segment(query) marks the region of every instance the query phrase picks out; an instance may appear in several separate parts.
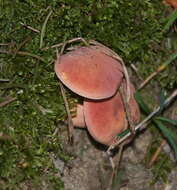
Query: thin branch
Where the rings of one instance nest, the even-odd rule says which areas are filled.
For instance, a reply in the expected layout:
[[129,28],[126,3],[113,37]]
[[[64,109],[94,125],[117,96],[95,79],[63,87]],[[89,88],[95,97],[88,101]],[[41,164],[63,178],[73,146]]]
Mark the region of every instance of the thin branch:
[[[16,51],[16,54],[24,56],[29,56],[39,60],[43,62],[46,62],[43,58],[37,55],[27,52],[22,51],[18,51],[17,53]],[[15,53],[5,50],[0,50],[0,53],[5,54],[13,55]]]
[[18,51],[19,53],[19,51],[28,41],[32,39],[29,35],[25,40],[21,42],[15,50],[14,53],[14,58],[16,55]]
[[[71,114],[70,112],[69,105],[66,95],[64,87],[62,83],[60,81],[59,83],[61,91],[65,106],[68,117],[68,132],[69,142],[72,143],[73,141],[73,135],[74,127]],[[57,59],[60,65],[60,60],[62,53],[63,55],[64,49],[65,47],[67,42],[64,42],[62,47],[60,51],[60,55],[57,51]]]
[[30,30],[37,33],[40,33],[40,31],[32,27],[21,22],[20,23],[21,25]]
[[11,44],[9,43],[0,43],[0,46],[9,46]]
[[9,82],[11,80],[9,79],[0,79],[0,82]]
[[119,148],[118,154],[115,161],[115,165],[114,163],[115,167],[114,166],[113,170],[111,174],[109,184],[107,190],[111,190],[112,188],[113,183],[114,179],[115,178],[117,173],[118,173],[118,171],[120,164],[123,151],[124,145],[126,144],[122,143]]
[[2,107],[18,99],[15,97],[11,97],[6,100],[0,103],[0,107]]
[[11,82],[3,86],[0,86],[0,90],[8,89],[15,88],[19,88],[26,89],[26,85],[20,84],[15,84],[11,83],[14,81],[11,81]]
[[[76,38],[74,38],[65,42],[67,44],[69,44],[75,42],[80,41],[84,42],[84,44],[88,45],[88,44],[84,38],[80,37]],[[57,48],[63,46],[64,43],[58,43],[60,44],[56,44],[48,47],[43,48],[42,50],[46,51],[47,50],[51,48]]]
[[148,82],[158,74],[162,71],[159,71],[161,70],[157,71],[154,72],[145,79],[141,84],[138,89],[139,90],[143,88]]
[[162,150],[165,145],[166,143],[167,145],[167,141],[165,140],[163,140],[160,145],[155,152],[152,157],[149,163],[148,164],[148,168],[150,168],[154,163],[157,159]]
[[139,90],[143,88],[148,82],[161,72],[165,70],[169,64],[173,62],[177,57],[177,52],[176,52],[172,54],[167,61],[166,61],[154,72],[144,80],[138,89]]
[[74,124],[73,126],[72,118],[69,107],[69,104],[67,100],[65,90],[62,83],[60,81],[59,83],[61,91],[65,106],[68,117],[68,126],[69,138],[69,142],[72,142],[73,136]]
[[[73,123],[72,118],[69,107],[69,102],[68,104],[67,98],[66,96],[64,87],[62,83],[61,82],[59,83],[62,95],[64,102],[68,117],[68,130],[69,142],[72,143],[73,141],[73,135],[74,127]],[[54,47],[58,47],[62,46],[60,51],[60,55],[57,50],[57,59],[59,64],[60,64],[60,60],[61,56],[62,55],[67,44],[68,44],[78,41],[82,41],[85,45],[89,45],[88,44],[85,40],[86,39],[80,38],[74,38],[74,39],[66,41],[60,44],[59,44],[56,46]]]
[[[135,127],[135,131],[144,129],[148,124],[147,121],[148,123],[150,119],[159,112],[160,108],[160,106],[159,106],[142,121],[137,125]],[[165,100],[164,105],[165,107],[169,105],[177,96],[177,89],[175,89],[171,95]],[[112,145],[108,148],[109,151],[121,143],[125,140],[130,136],[131,136],[131,132],[130,132],[127,134],[119,140],[117,141],[118,142]]]
[[136,74],[137,76],[140,80],[141,82],[143,80],[141,76],[139,75],[138,70],[134,64],[130,64],[130,65],[132,69]]

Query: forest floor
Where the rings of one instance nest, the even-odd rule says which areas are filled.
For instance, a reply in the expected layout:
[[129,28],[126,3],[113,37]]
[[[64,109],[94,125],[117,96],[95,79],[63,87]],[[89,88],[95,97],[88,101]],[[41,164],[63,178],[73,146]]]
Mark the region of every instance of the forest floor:
[[[124,147],[120,164],[114,180],[112,180],[112,169],[110,161],[106,153],[106,148],[94,141],[84,129],[74,129],[74,145],[67,144],[67,126],[59,124],[67,120],[67,115],[57,76],[54,71],[54,63],[56,59],[56,52],[61,50],[51,46],[82,36],[86,40],[94,39],[109,47],[121,56],[125,62],[132,80],[137,88],[148,77],[160,68],[162,72],[158,73],[141,92],[145,102],[153,109],[158,106],[161,92],[166,97],[176,88],[177,80],[176,75],[177,69],[176,65],[177,49],[177,29],[175,21],[176,13],[170,6],[164,5],[160,0],[154,1],[145,0],[141,1],[117,0],[98,1],[92,0],[86,1],[61,0],[27,0],[23,1],[19,0],[0,0],[0,190],[111,190],[177,190],[177,167],[174,157],[174,146],[177,154],[177,142],[173,141],[173,149],[166,143],[151,167],[148,166],[152,157],[166,137],[152,122],[145,130],[137,134],[134,141]],[[177,104],[176,100],[161,115],[177,121]],[[82,99],[67,89],[66,94],[71,108]],[[176,133],[176,128],[170,125],[166,127]],[[118,158],[118,149],[114,157],[115,163]],[[73,45],[84,45],[79,42]],[[142,118],[146,117],[142,112]]]
[[[117,173],[112,181],[112,169],[110,161],[106,152],[106,147],[94,141],[87,131],[83,129],[75,129],[74,134],[75,139],[73,147],[66,143],[67,136],[63,135],[63,141],[66,152],[70,154],[74,153],[74,158],[65,164],[62,160],[58,159],[55,160],[55,166],[61,171],[62,171],[59,175],[64,182],[65,186],[65,190],[119,190],[167,190],[177,190],[177,166],[175,161],[173,152],[169,145],[165,144],[160,154],[157,158],[155,162],[152,166],[148,166],[151,158],[154,153],[156,149],[154,149],[151,153],[153,144],[156,140],[153,135],[154,131],[150,129],[155,127],[151,125],[151,126],[140,133],[136,135],[135,139],[129,144],[125,146],[123,150],[121,160],[117,172]],[[171,114],[176,108],[176,102],[170,109],[166,111],[167,115]],[[118,149],[115,153],[114,160],[116,164],[118,157]],[[176,115],[174,119],[177,119]]]

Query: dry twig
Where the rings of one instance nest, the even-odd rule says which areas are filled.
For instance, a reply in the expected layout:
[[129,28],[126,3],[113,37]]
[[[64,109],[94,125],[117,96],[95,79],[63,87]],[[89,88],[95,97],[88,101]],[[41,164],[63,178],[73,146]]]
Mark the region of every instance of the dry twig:
[[149,163],[148,164],[149,169],[154,163],[157,159],[165,144],[167,143],[166,140],[163,140],[160,145],[156,151],[153,155]]
[[32,39],[29,35],[25,40],[20,43],[14,52],[14,58],[16,55],[19,51],[28,41]]
[[124,146],[126,144],[122,143],[119,148],[118,154],[116,158],[115,164],[113,170],[111,174],[109,185],[108,190],[111,190],[112,188],[113,182],[115,177],[118,172],[118,170],[119,168],[122,155]]
[[[84,38],[80,37],[76,38],[74,38],[65,42],[66,44],[70,44],[74,42],[81,41],[85,44],[88,45],[88,44]],[[46,51],[47,50],[51,48],[57,48],[63,46],[63,43],[58,43],[60,44],[56,44],[48,47],[43,48],[42,50]]]
[[[72,117],[70,112],[69,105],[66,95],[64,87],[62,83],[60,81],[59,83],[61,91],[65,106],[68,117],[68,134],[69,142],[72,143],[73,141],[73,134],[74,126],[72,121]],[[63,43],[63,45],[61,49],[60,54],[59,54],[57,50],[57,59],[59,62],[60,64],[60,56],[63,54],[65,46],[66,46],[66,43]]]
[[18,99],[15,97],[9,97],[8,99],[0,103],[0,107],[2,107]]
[[69,142],[72,143],[73,139],[73,134],[74,126],[72,120],[72,118],[69,107],[69,103],[68,103],[64,87],[62,83],[61,82],[59,83],[61,91],[65,106],[68,117],[68,132]]
[[[39,60],[43,62],[45,62],[45,60],[41,57],[37,55],[27,52],[21,51],[17,51],[19,52],[15,52],[17,54],[23,56],[29,56]],[[0,53],[9,54],[10,55],[14,55],[14,52],[11,52],[6,50],[0,50]]]
[[21,22],[20,23],[21,25],[30,30],[37,33],[40,33],[40,31],[32,27]]
[[157,75],[167,67],[162,66],[164,67],[159,67],[159,69],[158,70],[154,72],[144,80],[138,89],[139,90],[143,88],[147,83]]
[[11,80],[9,79],[0,79],[0,82],[9,82]]
[[174,61],[177,57],[177,52],[176,52],[172,54],[167,61],[166,61],[157,69],[158,70],[154,72],[144,80],[144,83],[143,81],[139,88],[140,89],[144,87],[149,81],[161,72],[166,69],[168,65]]
[[9,43],[0,43],[0,46],[9,46],[11,44]]
[[141,76],[139,75],[138,70],[134,64],[130,64],[130,65],[132,69],[135,73],[141,82],[143,80]]

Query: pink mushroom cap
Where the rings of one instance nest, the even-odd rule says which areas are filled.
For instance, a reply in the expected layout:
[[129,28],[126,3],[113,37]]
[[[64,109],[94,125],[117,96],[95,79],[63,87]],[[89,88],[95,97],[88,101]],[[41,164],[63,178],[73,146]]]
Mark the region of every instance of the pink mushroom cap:
[[[87,127],[88,130],[92,137],[97,141],[103,144],[109,145],[115,142],[116,136],[116,135],[120,133],[127,128],[128,123],[127,123],[125,111],[121,96],[120,97],[119,91],[115,96],[110,98],[106,100],[85,100],[83,105],[78,104],[77,107],[76,117],[73,118],[73,122],[74,126],[84,128],[82,127]],[[132,83],[130,83],[130,92],[131,94],[129,104],[129,109],[131,118],[134,124],[138,123],[140,119],[140,113],[138,105],[134,97],[135,89]],[[123,83],[124,90],[126,90],[126,84],[124,80]]]
[[84,103],[84,112],[85,120],[87,127],[88,130],[92,137],[97,141],[103,144],[108,145],[112,144],[116,140],[116,136],[127,128],[127,122],[123,104],[121,97],[119,93],[118,92],[115,96],[109,99],[102,101],[95,101],[85,100]]
[[70,89],[74,92],[81,96],[91,99],[105,99],[113,96],[116,92],[122,80],[123,76],[122,67],[120,63],[115,59],[108,55],[102,52],[102,47],[99,51],[99,47],[95,48],[95,46],[90,46],[88,47],[81,47],[76,49],[61,56],[60,59],[56,61],[55,66],[55,70],[56,74],[61,81]]

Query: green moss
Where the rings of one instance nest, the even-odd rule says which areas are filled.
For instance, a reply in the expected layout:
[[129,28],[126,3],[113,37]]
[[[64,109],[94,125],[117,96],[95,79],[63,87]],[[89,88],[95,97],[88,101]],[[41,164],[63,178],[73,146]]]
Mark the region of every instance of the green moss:
[[[43,47],[49,46],[76,37],[81,37],[98,40],[113,49],[122,56],[127,64],[134,63],[139,69],[139,74],[145,77],[155,70],[169,55],[176,48],[170,40],[172,34],[175,39],[175,33],[171,32],[166,36],[161,32],[164,25],[166,12],[164,6],[160,0],[151,1],[147,0],[139,0],[135,1],[123,0],[118,1],[114,0],[97,1],[91,0],[86,1],[80,0],[17,0],[0,0],[0,35],[1,43],[8,43],[8,46],[0,46],[1,51],[7,50],[13,54],[0,53],[0,79],[5,78],[10,80],[10,82],[0,82],[0,101],[4,101],[7,96],[17,97],[17,100],[5,106],[0,108],[0,144],[1,148],[0,155],[0,175],[2,180],[0,180],[1,188],[6,189],[23,189],[24,185],[39,189],[44,179],[50,189],[62,189],[63,185],[59,178],[55,177],[56,171],[51,160],[49,155],[52,153],[67,161],[71,157],[64,153],[62,149],[60,136],[53,136],[59,120],[63,120],[66,116],[64,105],[59,88],[58,80],[55,76],[52,63],[56,56],[55,49],[50,49],[46,51],[39,49],[40,41],[40,34],[28,29],[20,24],[23,23],[40,31],[45,20],[50,10],[53,11],[47,23],[43,43]],[[176,83],[174,65],[172,65],[156,79],[161,80],[160,84],[165,88],[172,88]],[[37,55],[44,59],[44,62],[30,56],[23,56],[18,54],[16,50],[22,51]],[[48,167],[48,173],[44,173],[46,167]],[[75,100],[75,96],[69,95],[68,96]]]
[[[168,181],[168,176],[169,174],[175,166],[175,164],[165,152],[161,151],[155,163],[152,165],[151,170],[153,174],[153,178],[151,182],[151,185],[153,185],[158,181],[164,181],[162,182],[167,183]],[[147,152],[145,159],[145,165],[148,165],[152,157],[160,145],[160,144],[162,141],[162,139],[158,132],[156,128],[152,127],[152,130],[155,135],[156,135],[156,139],[152,141]]]

